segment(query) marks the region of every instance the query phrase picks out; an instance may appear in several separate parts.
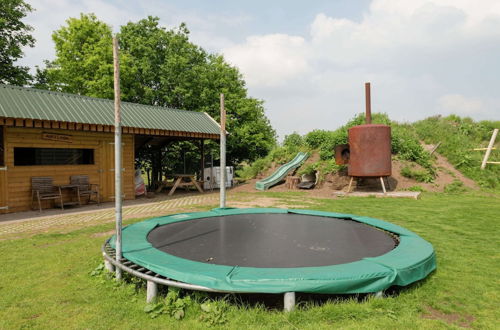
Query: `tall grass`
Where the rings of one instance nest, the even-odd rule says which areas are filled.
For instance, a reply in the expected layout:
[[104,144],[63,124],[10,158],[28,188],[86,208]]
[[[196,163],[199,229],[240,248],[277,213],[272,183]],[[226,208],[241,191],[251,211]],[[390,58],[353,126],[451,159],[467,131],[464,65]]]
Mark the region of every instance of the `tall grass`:
[[[458,169],[464,174],[475,181],[484,188],[500,189],[500,165],[488,165],[484,171],[480,169],[481,161],[484,155],[484,151],[474,151],[473,148],[486,147],[491,137],[492,132],[494,128],[500,128],[500,121],[483,121],[477,122],[469,118],[462,118],[455,115],[446,117],[436,116],[417,122],[412,125],[419,137],[429,144],[436,144],[441,142],[438,152],[443,155]],[[500,161],[500,140],[498,137],[495,145],[498,149],[493,151],[490,157],[490,161]]]

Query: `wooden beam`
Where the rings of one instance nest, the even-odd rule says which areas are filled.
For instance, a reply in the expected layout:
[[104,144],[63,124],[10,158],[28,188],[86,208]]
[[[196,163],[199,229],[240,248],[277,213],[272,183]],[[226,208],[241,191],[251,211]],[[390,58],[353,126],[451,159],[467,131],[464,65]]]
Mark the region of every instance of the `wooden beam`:
[[83,130],[86,131],[90,131],[90,125],[88,124],[83,124]]
[[90,125],[90,130],[95,132],[96,130],[97,132],[97,125],[93,124]]
[[485,169],[486,165],[492,149],[497,135],[499,130],[500,129],[494,129],[488,146],[486,151],[480,168],[483,170]]
[[44,120],[43,123],[43,128],[51,128],[51,124],[50,121]]
[[26,119],[25,122],[25,127],[33,127],[33,120],[31,119]]
[[24,120],[22,119],[15,119],[15,126],[18,127],[24,127]]
[[68,123],[66,122],[61,122],[60,124],[60,128],[63,129],[68,129]]

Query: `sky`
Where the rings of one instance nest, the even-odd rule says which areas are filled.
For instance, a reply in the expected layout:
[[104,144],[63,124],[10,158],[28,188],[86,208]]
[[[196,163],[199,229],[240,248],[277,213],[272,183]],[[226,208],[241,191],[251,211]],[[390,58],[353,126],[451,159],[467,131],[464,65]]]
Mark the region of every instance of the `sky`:
[[304,134],[314,129],[334,130],[364,110],[364,82],[371,82],[372,112],[386,112],[392,119],[402,122],[411,122],[431,116],[455,114],[481,120],[485,119],[500,120],[500,0],[355,0],[274,1],[186,0],[79,0],[25,0],[36,9],[24,19],[34,28],[33,34],[37,41],[34,48],[25,49],[25,57],[18,63],[32,67],[54,58],[54,47],[51,37],[52,32],[62,26],[68,17],[77,17],[82,13],[94,13],[118,32],[120,26],[130,21],[136,21],[149,15],[158,16],[162,25],[170,29],[185,21],[191,32],[191,40],[211,52],[221,54],[243,74],[250,96],[264,100],[267,115],[280,138],[293,132]]

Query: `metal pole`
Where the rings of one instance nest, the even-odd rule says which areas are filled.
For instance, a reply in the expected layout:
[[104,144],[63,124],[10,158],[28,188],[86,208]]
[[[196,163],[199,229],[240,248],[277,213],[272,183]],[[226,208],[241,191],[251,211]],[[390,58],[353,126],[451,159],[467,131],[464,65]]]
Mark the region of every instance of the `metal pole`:
[[[114,72],[114,98],[115,120],[115,127],[114,131],[115,135],[114,143],[115,151],[115,209],[116,231],[116,260],[119,264],[122,257],[122,147],[121,126],[120,93],[119,53],[117,36],[113,37],[113,50]],[[116,279],[121,281],[122,275],[121,268],[116,267]]]
[[366,119],[366,124],[371,124],[371,97],[370,84],[371,83],[367,82],[365,84],[365,93],[366,111],[366,116],[365,121]]
[[295,292],[286,292],[284,295],[284,309],[286,312],[290,312],[294,310],[295,308],[296,301],[296,297]]
[[224,208],[226,204],[226,185],[225,187],[226,179],[226,129],[225,131],[226,115],[224,101],[224,94],[220,93],[220,114],[221,118],[220,129],[220,208]]
[[484,170],[485,168],[492,149],[497,135],[499,130],[500,129],[494,129],[493,133],[488,146],[484,157],[481,166],[481,170]]

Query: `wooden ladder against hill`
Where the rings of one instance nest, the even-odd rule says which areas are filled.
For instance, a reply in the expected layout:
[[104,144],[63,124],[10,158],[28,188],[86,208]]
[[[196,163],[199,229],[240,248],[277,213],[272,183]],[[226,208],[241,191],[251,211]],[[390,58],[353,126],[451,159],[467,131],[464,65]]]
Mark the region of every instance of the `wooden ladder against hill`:
[[499,129],[494,129],[488,146],[487,148],[476,148],[473,150],[486,150],[481,166],[481,169],[484,170],[486,166],[486,164],[500,164],[500,162],[491,161],[487,161],[490,155],[492,150],[497,149],[493,147],[493,146],[495,142]]

